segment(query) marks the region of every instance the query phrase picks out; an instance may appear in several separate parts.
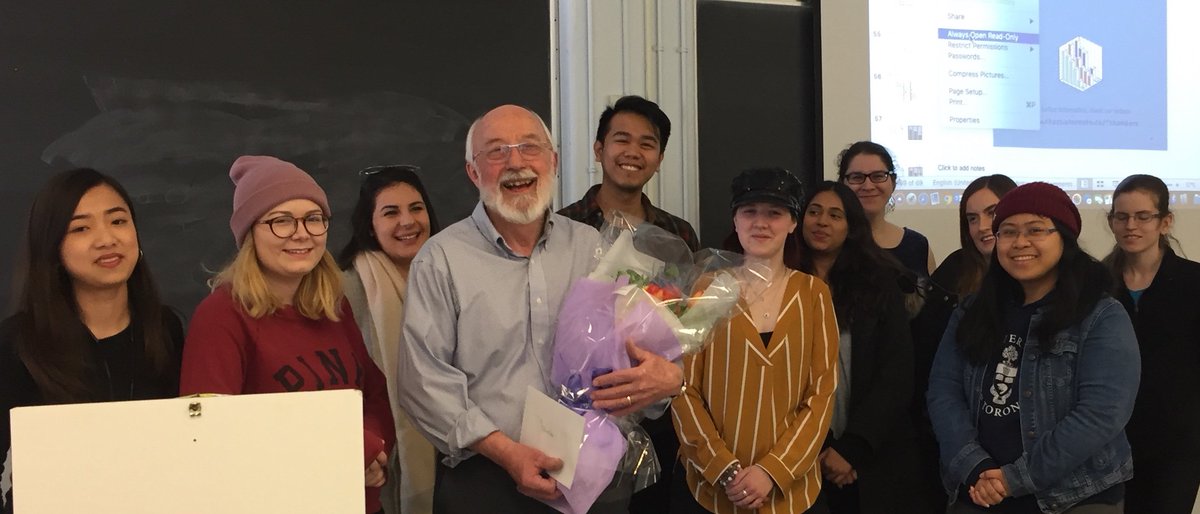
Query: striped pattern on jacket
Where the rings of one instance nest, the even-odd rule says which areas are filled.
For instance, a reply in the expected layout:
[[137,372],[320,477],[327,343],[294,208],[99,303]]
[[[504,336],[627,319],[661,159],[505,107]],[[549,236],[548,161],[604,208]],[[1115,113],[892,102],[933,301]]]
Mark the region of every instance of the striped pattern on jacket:
[[789,270],[782,307],[769,345],[764,345],[743,303],[743,311],[715,330],[709,345],[703,352],[684,358],[684,372],[689,388],[672,404],[672,415],[681,443],[681,456],[686,469],[689,489],[701,505],[716,514],[750,512],[736,507],[715,483],[725,469],[737,460],[742,466],[761,465],[776,483],[767,502],[757,512],[777,514],[802,513],[815,502],[822,486],[818,457],[831,420],[837,368],[838,330],[830,289],[823,281],[802,272]]

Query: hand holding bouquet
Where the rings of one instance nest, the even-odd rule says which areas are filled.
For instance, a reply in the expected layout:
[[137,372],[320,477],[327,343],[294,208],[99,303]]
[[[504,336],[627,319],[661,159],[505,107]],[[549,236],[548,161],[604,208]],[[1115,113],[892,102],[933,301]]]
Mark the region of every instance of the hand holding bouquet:
[[609,243],[592,274],[576,281],[568,292],[559,311],[551,379],[561,402],[585,417],[585,431],[572,487],[558,486],[564,497],[550,504],[563,513],[584,513],[616,475],[634,480],[633,491],[655,482],[659,468],[647,436],[637,425],[637,420],[614,416],[592,407],[591,396],[593,380],[598,376],[633,366],[626,348],[627,341],[671,361],[701,350],[715,325],[733,313],[743,289],[762,290],[758,287],[744,287],[741,277],[755,275],[740,273],[741,255],[708,249],[693,256],[681,239],[647,223],[634,230],[615,228],[615,223],[601,231]]

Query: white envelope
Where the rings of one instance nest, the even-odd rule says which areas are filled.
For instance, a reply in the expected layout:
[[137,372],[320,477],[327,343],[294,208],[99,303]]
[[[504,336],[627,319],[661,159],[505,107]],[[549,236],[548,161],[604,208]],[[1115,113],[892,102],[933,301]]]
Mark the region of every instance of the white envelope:
[[584,433],[584,417],[559,403],[532,387],[527,387],[527,391],[521,429],[520,443],[537,449],[549,456],[563,460],[562,469],[548,474],[569,489],[573,481]]

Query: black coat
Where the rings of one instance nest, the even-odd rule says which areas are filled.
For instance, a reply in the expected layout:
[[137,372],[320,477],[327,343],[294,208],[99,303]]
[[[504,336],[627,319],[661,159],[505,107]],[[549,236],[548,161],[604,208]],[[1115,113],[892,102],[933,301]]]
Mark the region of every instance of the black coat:
[[1200,263],[1181,258],[1168,249],[1151,284],[1144,292],[1136,306],[1122,281],[1118,279],[1117,299],[1124,305],[1134,324],[1142,360],[1141,382],[1132,416],[1127,427],[1127,434],[1134,452],[1135,466],[1142,460],[1162,458],[1200,460],[1200,339]]
[[[885,288],[887,308],[873,317],[861,316],[850,323],[851,347],[851,379],[849,385],[842,381],[837,387],[850,386],[851,394],[847,423],[841,438],[835,439],[830,433],[825,445],[834,449],[856,469],[860,510],[863,514],[907,512],[920,512],[919,508],[909,502],[921,500],[914,492],[917,486],[917,465],[912,413],[910,408],[913,391],[913,351],[909,323],[904,308],[903,298],[898,286]],[[837,487],[827,482],[824,487]]]

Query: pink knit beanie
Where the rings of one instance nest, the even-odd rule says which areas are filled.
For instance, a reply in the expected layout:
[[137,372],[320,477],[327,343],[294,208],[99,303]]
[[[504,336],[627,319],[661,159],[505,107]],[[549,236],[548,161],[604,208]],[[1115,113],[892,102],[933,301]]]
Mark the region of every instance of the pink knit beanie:
[[295,199],[307,199],[316,203],[327,217],[331,214],[326,194],[311,176],[293,164],[270,156],[243,156],[234,161],[229,174],[235,186],[232,215],[230,219],[230,227],[239,248],[257,219],[270,209],[284,202]]

